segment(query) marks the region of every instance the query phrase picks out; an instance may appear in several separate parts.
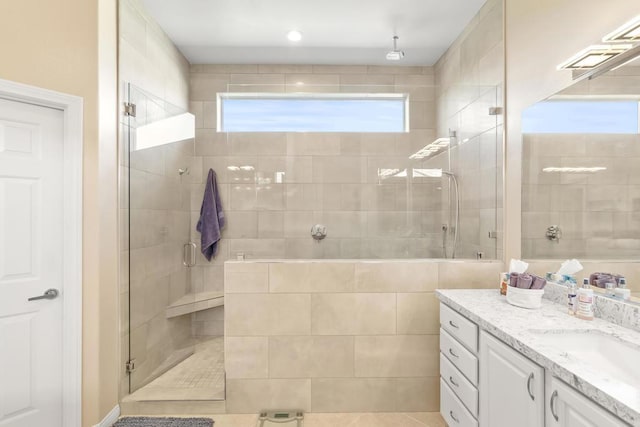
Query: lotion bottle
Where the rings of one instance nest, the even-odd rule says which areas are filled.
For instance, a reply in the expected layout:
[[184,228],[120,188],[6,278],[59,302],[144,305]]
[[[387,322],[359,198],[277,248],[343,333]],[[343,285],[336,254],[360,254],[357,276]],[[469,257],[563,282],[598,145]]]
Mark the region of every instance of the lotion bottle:
[[576,316],[577,317],[584,320],[593,320],[594,316],[593,303],[594,294],[589,283],[589,279],[585,278],[583,281],[583,286],[579,289],[577,293],[578,305],[577,309]]
[[569,283],[568,288],[568,314],[573,315],[577,314],[576,313],[577,307],[577,288],[575,283]]
[[626,278],[622,277],[619,282],[618,288],[615,289],[615,297],[621,300],[629,300],[630,298],[630,289],[628,289],[626,283]]

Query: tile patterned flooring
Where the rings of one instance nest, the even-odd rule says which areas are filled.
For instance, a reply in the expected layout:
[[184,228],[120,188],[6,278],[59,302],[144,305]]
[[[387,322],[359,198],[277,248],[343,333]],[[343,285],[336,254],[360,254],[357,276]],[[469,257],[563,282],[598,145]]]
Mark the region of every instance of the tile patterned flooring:
[[150,383],[130,395],[129,399],[137,401],[148,401],[165,400],[169,401],[182,400],[223,400],[225,395],[224,372],[224,337],[217,337],[201,341],[196,344],[195,353]]
[[[446,427],[446,424],[439,413],[430,412],[432,413],[343,413],[339,414],[325,413],[313,413],[305,414],[304,427]],[[258,427],[258,415],[251,415],[225,414],[223,415],[202,415],[214,419],[214,427]],[[295,422],[291,424],[268,424],[263,427],[271,427],[280,426],[284,427],[295,426]],[[190,415],[194,417],[197,415]]]

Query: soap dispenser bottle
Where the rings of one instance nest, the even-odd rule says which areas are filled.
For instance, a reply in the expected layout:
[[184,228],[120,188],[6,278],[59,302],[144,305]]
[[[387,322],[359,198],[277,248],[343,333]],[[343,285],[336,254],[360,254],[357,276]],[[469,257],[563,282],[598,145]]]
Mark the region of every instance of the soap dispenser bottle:
[[621,278],[620,278],[618,286],[615,290],[615,297],[621,300],[629,300],[631,291],[627,287],[626,283],[626,279],[623,277]]
[[577,294],[578,304],[576,315],[579,318],[585,320],[593,320],[594,316],[593,303],[593,291],[589,283],[589,279],[585,278],[583,281],[583,286],[579,289]]

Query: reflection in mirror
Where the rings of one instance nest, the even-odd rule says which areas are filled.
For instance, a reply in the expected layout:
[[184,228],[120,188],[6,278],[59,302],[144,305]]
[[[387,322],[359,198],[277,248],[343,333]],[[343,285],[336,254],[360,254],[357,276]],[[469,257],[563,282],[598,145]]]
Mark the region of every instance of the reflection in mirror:
[[583,80],[526,110],[523,117],[522,236],[522,256],[531,259],[563,259],[576,257],[586,259],[636,259],[640,254],[640,138],[639,130],[640,61],[634,62],[591,80]]

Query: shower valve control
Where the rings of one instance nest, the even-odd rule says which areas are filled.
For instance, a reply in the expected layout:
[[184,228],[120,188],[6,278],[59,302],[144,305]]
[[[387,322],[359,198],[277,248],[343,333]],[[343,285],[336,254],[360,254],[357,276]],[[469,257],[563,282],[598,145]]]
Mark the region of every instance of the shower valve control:
[[562,232],[559,226],[557,225],[552,225],[547,228],[546,233],[547,234],[545,234],[548,240],[553,241],[559,242],[559,241],[562,236]]
[[312,238],[319,242],[325,238],[326,238],[327,234],[327,227],[321,224],[315,224],[311,229],[311,234]]

